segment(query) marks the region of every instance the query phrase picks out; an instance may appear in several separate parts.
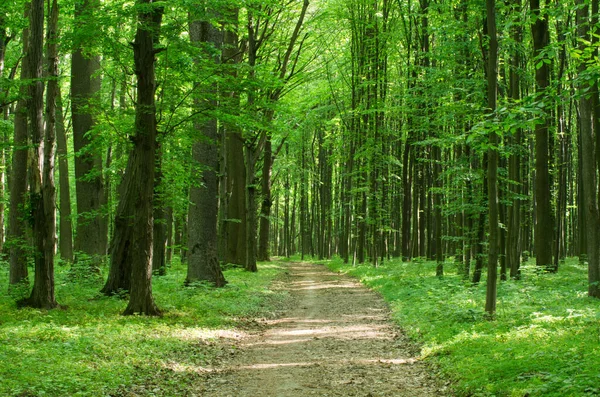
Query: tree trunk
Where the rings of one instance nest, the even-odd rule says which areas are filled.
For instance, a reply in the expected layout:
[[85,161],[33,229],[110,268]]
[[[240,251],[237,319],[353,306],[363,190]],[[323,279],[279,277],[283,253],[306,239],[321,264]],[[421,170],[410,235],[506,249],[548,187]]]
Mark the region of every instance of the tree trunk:
[[[217,287],[223,287],[226,282],[220,267],[218,257],[218,236],[217,231],[219,183],[218,177],[219,163],[219,149],[220,139],[217,120],[214,116],[202,124],[197,122],[193,125],[199,136],[203,137],[193,144],[193,159],[200,167],[202,183],[193,183],[190,192],[190,203],[188,211],[188,269],[186,283],[190,283],[198,281],[207,281]],[[216,27],[209,21],[201,21],[190,15],[190,40],[195,46],[202,42],[212,45],[215,50],[220,50],[223,42],[223,32]],[[209,87],[200,91],[203,95],[202,99],[198,97],[194,100],[196,107],[201,107],[203,101],[208,102],[208,108],[214,111],[217,106],[217,86],[215,82]],[[215,64],[220,63],[220,57],[213,57]]]
[[[28,277],[27,258],[27,247],[26,224],[24,220],[28,217],[25,213],[25,197],[27,190],[27,169],[29,161],[28,146],[28,129],[27,106],[28,85],[23,85],[20,89],[20,98],[17,103],[14,122],[14,141],[10,182],[10,211],[8,237],[10,254],[9,259],[10,266],[9,275],[9,285],[15,285],[27,282]],[[29,81],[31,77],[29,57],[29,27],[24,27],[23,32],[23,57],[20,75],[21,82]],[[25,18],[29,18],[32,4],[28,1],[25,5]]]
[[99,266],[107,252],[107,227],[106,216],[103,212],[105,194],[102,173],[102,157],[100,149],[96,145],[93,130],[95,123],[91,109],[91,102],[100,90],[100,78],[97,74],[100,68],[98,56],[89,56],[86,52],[84,40],[87,35],[83,29],[90,29],[92,10],[96,8],[98,4],[96,0],[84,0],[76,3],[75,20],[75,25],[76,48],[72,55],[71,66],[71,100],[74,149],[76,154],[75,164],[77,208],[77,230],[75,242],[75,252],[83,254],[82,260],[91,260],[90,265],[94,271],[98,271]]
[[29,103],[30,135],[33,148],[33,156],[29,173],[31,214],[33,221],[34,257],[35,271],[34,284],[30,297],[19,304],[36,308],[52,309],[58,306],[54,294],[54,260],[56,216],[55,218],[56,196],[54,181],[54,165],[56,145],[55,140],[55,99],[58,86],[58,60],[56,44],[58,17],[58,10],[56,0],[53,3],[49,27],[48,49],[49,81],[46,115],[47,115],[46,131],[44,131],[42,67],[44,12],[44,0],[33,0],[31,4],[30,24],[29,67],[34,82],[29,87]]
[[[521,129],[517,129],[514,136],[511,141],[513,148],[510,155],[508,169],[510,184],[509,189],[512,196],[510,200],[513,205],[509,205],[507,219],[507,266],[510,270],[510,277],[513,279],[520,279],[521,246],[520,242],[521,232],[521,200],[515,196],[521,194],[522,189],[521,172],[521,152],[523,149],[522,137],[523,133]],[[521,69],[521,59],[518,51],[514,51],[510,59],[511,67],[509,77],[509,95],[512,100],[517,101],[520,99],[520,74],[516,72]],[[511,30],[511,38],[517,42],[521,42],[522,38],[522,28],[517,24]],[[521,4],[521,0],[514,0],[512,6],[515,8],[513,12],[520,12]]]
[[[498,148],[499,142],[498,135],[495,129],[491,129],[489,133],[489,142],[487,172],[488,178],[488,208],[489,214],[488,218],[489,230],[488,270],[487,274],[485,311],[490,315],[494,314],[496,310],[497,284],[498,246],[499,238],[498,181],[497,183],[498,161]],[[495,0],[486,0],[487,16],[487,27],[489,38],[489,49],[487,73],[488,86],[487,89],[487,95],[488,109],[491,113],[492,123],[495,115],[497,98],[497,90],[498,82],[497,78],[498,46],[496,27],[496,9]]]
[[153,216],[154,220],[153,227],[153,244],[152,267],[152,271],[160,275],[166,275],[166,214],[162,191],[163,187],[162,156],[161,143],[157,143],[157,155],[155,172],[156,172],[154,184],[153,211]]
[[61,259],[68,262],[73,262],[73,237],[70,190],[66,133],[62,110],[63,108],[60,87],[58,87],[57,92],[56,125],[57,151],[59,167],[59,186],[60,190],[59,217],[60,228],[59,229],[59,248]]
[[[138,14],[138,27],[133,45],[135,70],[138,80],[135,125],[135,134],[132,138],[134,145],[131,152],[126,173],[130,176],[121,200],[125,202],[124,208],[132,209],[132,212],[116,214],[131,224],[132,235],[130,239],[131,259],[131,282],[129,303],[123,314],[128,315],[134,314],[161,315],[154,302],[151,283],[152,269],[153,229],[153,198],[157,152],[157,135],[155,111],[155,76],[154,69],[156,48],[163,12],[162,6],[153,4],[153,0],[139,0],[140,10]],[[121,230],[115,229],[115,237]],[[117,262],[121,258],[115,258]]]
[[268,136],[263,152],[263,167],[261,181],[261,190],[262,196],[260,216],[259,244],[258,248],[257,259],[260,261],[269,261],[270,258],[268,246],[269,242],[269,236],[270,216],[272,203],[271,190],[271,174],[273,161],[272,146],[271,140]]
[[[549,128],[548,117],[544,116],[542,121],[535,126],[535,166],[536,172],[535,189],[536,215],[535,234],[535,245],[536,265],[551,269],[552,265],[552,245],[554,233],[551,199],[551,191],[549,167]],[[548,16],[541,16],[539,0],[530,0],[530,7],[534,16],[532,29],[535,58],[540,57],[545,48],[549,45]],[[550,74],[550,66],[544,61],[541,66],[536,69],[536,89],[539,100],[544,95],[549,84]],[[546,109],[552,108],[546,105]],[[537,59],[536,62],[542,61]]]
[[[594,129],[593,118],[593,100],[586,92],[589,88],[589,83],[583,79],[579,83],[580,130],[582,147],[582,162],[583,202],[585,210],[585,233],[587,237],[588,283],[588,295],[600,299],[600,214],[598,203],[597,161],[596,145],[597,133]],[[580,45],[585,52],[585,44],[589,39],[589,9],[583,0],[577,1],[580,6],[577,10],[577,16],[578,34],[581,40]],[[582,62],[579,67],[579,74],[586,74],[586,64]]]
[[256,235],[257,231],[256,212],[256,199],[255,195],[256,191],[256,187],[254,183],[256,159],[255,149],[246,144],[244,149],[246,168],[246,220],[246,233],[247,239],[246,250],[247,248],[245,270],[252,272],[257,272],[256,255]]
[[433,182],[436,189],[434,193],[434,223],[435,258],[437,263],[436,270],[436,276],[440,277],[444,275],[443,259],[442,232],[442,179],[441,161],[442,163],[441,154],[441,148],[435,145],[432,149],[433,153],[434,169]]

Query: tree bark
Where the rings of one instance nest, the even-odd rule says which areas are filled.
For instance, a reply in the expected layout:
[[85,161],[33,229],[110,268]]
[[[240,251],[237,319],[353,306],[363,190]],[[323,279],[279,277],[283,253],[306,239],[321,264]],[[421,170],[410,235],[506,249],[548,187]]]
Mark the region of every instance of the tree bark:
[[105,202],[104,184],[102,174],[102,154],[95,141],[93,110],[93,101],[100,89],[100,78],[97,74],[100,68],[99,57],[90,54],[84,41],[90,38],[85,32],[93,21],[92,13],[98,6],[97,0],[84,0],[75,4],[75,28],[76,48],[72,55],[71,64],[71,102],[74,148],[76,154],[75,161],[77,212],[77,231],[75,241],[75,251],[82,253],[83,257],[76,259],[89,260],[92,271],[97,271],[107,252],[107,227],[106,214],[103,213]]
[[271,139],[269,138],[265,141],[265,146],[263,152],[263,169],[261,179],[261,191],[262,195],[260,216],[259,239],[259,243],[257,257],[259,261],[270,261],[269,244],[269,232],[271,208],[272,204],[271,187],[271,174],[273,162],[273,156]]
[[[578,85],[579,99],[582,164],[583,200],[585,219],[585,233],[587,237],[588,283],[588,295],[600,299],[600,214],[598,202],[597,157],[596,149],[597,131],[594,131],[593,114],[593,101],[588,92],[590,84],[589,79],[586,75],[587,70],[586,64],[582,62],[579,66],[579,80]],[[583,0],[579,0],[577,14],[578,35],[582,40],[580,44],[581,49],[585,52],[585,44],[589,39],[589,9]]]
[[[552,269],[552,245],[554,233],[553,219],[551,201],[551,191],[549,167],[549,124],[548,119],[546,115],[541,122],[535,126],[535,167],[536,171],[535,190],[535,200],[536,204],[535,211],[536,218],[534,243],[535,247],[536,265]],[[530,7],[534,17],[532,28],[534,51],[536,58],[536,63],[541,61],[540,57],[545,47],[549,45],[548,16],[541,14],[539,0],[530,0]],[[536,69],[536,91],[540,101],[549,84],[550,74],[550,67],[546,62],[542,62],[541,66]],[[547,105],[546,109],[551,109]]]
[[247,144],[244,148],[244,157],[246,165],[246,220],[246,234],[247,238],[246,251],[246,259],[245,270],[252,272],[257,272],[256,253],[256,234],[257,230],[256,213],[256,187],[254,183],[255,168],[256,162],[256,149]]
[[[126,175],[130,175],[121,200],[125,203],[124,208],[133,210],[129,212],[116,214],[122,219],[131,224],[132,235],[130,239],[131,259],[131,282],[129,303],[123,314],[128,315],[134,314],[157,315],[161,314],[154,302],[151,283],[152,269],[153,229],[153,199],[155,175],[155,167],[157,156],[157,131],[155,111],[155,56],[158,51],[156,47],[163,13],[162,5],[155,5],[153,0],[139,0],[140,10],[138,14],[138,27],[133,45],[135,72],[138,78],[135,126],[135,134],[132,138],[134,145],[130,154]],[[115,236],[121,231],[116,228]]]
[[[246,223],[246,171],[244,161],[240,160],[244,158],[244,141],[240,127],[234,123],[228,121],[224,126],[225,151],[227,176],[226,180],[227,186],[227,218],[223,221],[222,240],[227,242],[225,249],[225,262],[245,267],[246,263],[247,228]],[[241,61],[241,49],[239,48],[237,30],[239,14],[239,8],[231,7],[227,13],[228,28],[225,30],[222,56],[224,63],[231,66],[229,75],[233,82],[237,77],[236,65]],[[233,111],[240,108],[240,98],[238,90],[234,89],[222,95],[229,108]]]
[[[486,290],[486,299],[485,310],[489,315],[493,315],[496,310],[498,253],[499,234],[498,181],[497,183],[498,161],[498,147],[499,143],[498,134],[494,127],[489,132],[489,142],[487,172],[488,176],[487,180],[488,184],[488,208],[489,240],[488,263]],[[494,121],[497,99],[497,90],[498,82],[497,78],[498,46],[496,27],[496,9],[495,0],[486,0],[487,16],[487,27],[489,39],[489,48],[487,77],[488,81],[487,94],[488,109],[491,113],[490,118]]]
[[51,78],[49,82],[46,131],[44,129],[43,106],[43,85],[42,81],[43,51],[44,0],[31,0],[30,24],[29,67],[34,82],[29,86],[29,98],[28,105],[30,124],[30,135],[33,148],[33,154],[29,173],[31,214],[33,221],[34,257],[35,272],[33,289],[29,298],[20,302],[21,305],[37,308],[51,309],[58,306],[54,293],[54,260],[56,216],[55,218],[56,196],[54,181],[54,165],[56,145],[55,140],[55,98],[58,85],[58,59],[56,47],[56,35],[58,19],[58,10],[56,0],[54,0],[49,25],[48,55],[49,74]]
[[[188,211],[188,267],[186,283],[191,283],[199,281],[207,281],[217,287],[223,287],[226,282],[220,267],[218,257],[218,236],[217,232],[218,214],[219,179],[217,174],[219,169],[219,147],[220,139],[216,116],[209,116],[210,118],[202,123],[197,122],[193,125],[200,139],[193,144],[193,160],[202,167],[193,174],[201,173],[202,183],[193,183],[190,192],[190,203]],[[200,21],[192,13],[190,23],[190,38],[193,44],[198,45],[204,43],[214,47],[214,50],[220,50],[223,43],[223,32],[208,21]],[[214,82],[208,89],[200,90],[203,95],[204,99],[198,97],[194,100],[196,107],[200,107],[204,102],[208,102],[208,108],[214,112],[217,107],[217,86]],[[218,65],[221,61],[219,56],[213,57],[213,61]]]
[[160,275],[166,275],[166,214],[162,191],[163,187],[162,156],[161,143],[157,143],[157,150],[154,187],[153,218],[154,218],[152,267],[152,271]]
[[[27,258],[27,247],[26,224],[24,220],[27,216],[25,212],[25,200],[27,189],[27,169],[29,161],[28,144],[28,128],[27,105],[28,85],[23,85],[20,89],[20,97],[17,103],[14,121],[14,140],[10,189],[10,211],[8,237],[9,247],[9,285],[15,285],[27,282],[28,277]],[[23,57],[20,75],[21,81],[28,81],[31,77],[29,62],[29,27],[24,27],[23,32]],[[28,1],[25,5],[25,18],[29,18],[32,4]]]
[[56,122],[57,153],[59,166],[59,184],[60,192],[59,215],[59,251],[62,260],[73,263],[73,241],[72,220],[70,190],[67,148],[67,141],[63,115],[62,110],[63,108],[60,87],[57,88]]

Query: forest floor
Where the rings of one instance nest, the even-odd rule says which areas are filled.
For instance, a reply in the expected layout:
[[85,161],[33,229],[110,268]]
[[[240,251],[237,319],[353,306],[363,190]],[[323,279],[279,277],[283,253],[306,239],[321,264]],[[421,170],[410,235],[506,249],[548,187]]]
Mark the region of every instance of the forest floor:
[[431,375],[433,371],[415,355],[419,351],[391,321],[388,308],[379,295],[369,290],[351,277],[329,271],[325,266],[306,263],[288,263],[283,277],[273,287],[288,293],[289,299],[283,311],[275,318],[251,322],[235,343],[230,346],[231,353],[204,370],[203,382],[198,382],[198,395],[226,397],[301,396],[438,396],[449,395],[450,391]]

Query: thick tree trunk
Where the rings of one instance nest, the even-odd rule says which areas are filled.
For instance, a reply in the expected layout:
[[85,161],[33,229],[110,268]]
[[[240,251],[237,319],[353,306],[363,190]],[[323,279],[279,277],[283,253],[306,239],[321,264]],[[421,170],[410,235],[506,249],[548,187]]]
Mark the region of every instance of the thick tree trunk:
[[[587,239],[588,283],[588,295],[600,299],[600,212],[598,204],[597,155],[596,150],[597,131],[594,131],[593,116],[593,99],[585,92],[590,88],[583,78],[578,87],[580,96],[579,100],[581,145],[582,160],[583,203],[585,210],[585,232]],[[589,39],[589,9],[583,0],[580,0],[577,14],[578,34],[582,41],[580,45],[585,51],[585,44]],[[579,67],[579,74],[586,73],[586,63],[581,63]]]
[[30,85],[28,106],[30,123],[30,135],[33,146],[33,156],[29,173],[31,214],[33,221],[34,259],[35,269],[34,284],[30,297],[19,304],[37,308],[51,309],[58,306],[54,294],[54,260],[56,216],[55,218],[56,196],[54,181],[55,139],[55,99],[58,86],[58,59],[56,46],[58,11],[56,0],[53,3],[49,27],[48,53],[49,75],[52,77],[49,82],[46,132],[44,129],[42,67],[44,12],[44,0],[33,0],[31,4],[30,24],[29,67],[34,82]]
[[[226,282],[220,267],[218,257],[218,236],[217,232],[219,183],[218,177],[219,163],[219,149],[220,139],[217,120],[214,116],[202,124],[197,122],[193,125],[201,138],[193,144],[193,160],[202,167],[197,173],[201,173],[202,183],[194,183],[190,190],[190,203],[188,211],[188,268],[186,283],[201,281],[209,282],[217,287],[223,287]],[[202,42],[212,45],[217,51],[221,48],[223,41],[223,32],[207,21],[192,19],[190,23],[190,38],[193,44],[197,45]],[[205,99],[195,98],[195,106],[200,107],[204,101],[208,102],[209,109],[215,110],[217,106],[217,87],[214,83],[209,89],[202,91]],[[220,57],[213,57],[216,64],[220,62]]]
[[[17,103],[14,121],[14,141],[10,182],[10,211],[8,237],[9,249],[9,284],[14,285],[26,282],[28,278],[27,257],[27,246],[26,225],[24,221],[27,217],[24,211],[27,188],[27,169],[29,161],[28,148],[28,128],[27,105],[28,87],[24,84],[20,89],[20,98]],[[31,77],[29,62],[29,26],[23,29],[23,51],[24,55],[20,75],[21,81],[28,81]],[[28,1],[25,5],[25,18],[29,18],[32,4]]]
[[[95,124],[91,109],[91,102],[100,90],[100,78],[97,74],[100,68],[99,57],[86,55],[85,43],[76,43],[76,47],[71,60],[71,100],[74,149],[76,154],[75,165],[77,208],[77,230],[75,242],[75,251],[84,255],[76,260],[90,260],[90,266],[96,272],[107,251],[107,221],[104,212],[105,197],[102,173],[102,156],[92,131]],[[77,26],[85,26],[85,30],[90,28],[92,10],[97,6],[96,0],[84,0],[76,3],[75,20],[75,37],[85,37]]]
[[[131,252],[131,282],[129,303],[123,314],[128,315],[134,314],[159,315],[160,311],[154,303],[151,284],[152,268],[153,230],[153,199],[157,153],[157,132],[155,112],[155,77],[154,68],[156,49],[163,11],[162,6],[153,4],[153,0],[139,0],[140,10],[138,17],[138,27],[133,45],[135,70],[138,80],[135,125],[135,134],[132,138],[134,145],[131,152],[126,175],[130,175],[121,200],[126,204],[122,207],[133,211],[116,215],[131,225],[130,229],[115,230],[115,239],[120,232],[129,230],[133,231],[129,244]],[[120,261],[121,257],[112,260]]]
[[[535,191],[536,211],[535,238],[534,242],[535,246],[536,264],[551,269],[552,265],[552,246],[554,231],[551,201],[551,191],[549,167],[549,119],[545,116],[541,122],[535,128],[535,166],[536,172]],[[534,16],[532,27],[534,50],[535,54],[538,58],[549,43],[548,16],[541,16],[539,0],[530,0],[530,7]],[[544,95],[550,79],[550,66],[544,62],[536,71],[536,85],[538,97]],[[547,107],[548,112],[551,107]]]
[[227,234],[227,251],[226,262],[241,266],[245,266],[246,262],[247,239],[246,182],[246,169],[243,161],[240,160],[244,158],[244,148],[243,139],[239,130],[236,126],[231,126],[226,130],[227,158],[227,165],[228,173],[227,177],[229,201],[227,210],[228,218],[226,222]]

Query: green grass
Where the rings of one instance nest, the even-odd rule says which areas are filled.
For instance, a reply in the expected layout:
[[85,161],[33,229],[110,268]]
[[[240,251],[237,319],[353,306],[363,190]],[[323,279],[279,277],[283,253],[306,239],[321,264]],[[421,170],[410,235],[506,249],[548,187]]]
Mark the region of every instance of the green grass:
[[367,285],[380,292],[390,304],[396,321],[413,338],[422,344],[422,357],[436,363],[443,376],[451,380],[457,396],[600,396],[600,301],[587,297],[587,268],[578,264],[576,260],[568,260],[556,274],[538,273],[532,263],[523,267],[523,280],[499,283],[497,315],[494,321],[487,320],[483,310],[485,302],[485,278],[478,287],[466,283],[457,275],[455,266],[450,263],[445,264],[446,276],[440,279],[435,276],[435,262],[402,263],[395,260],[377,268],[367,265],[352,267],[335,260],[327,264],[330,268],[359,278]]
[[228,353],[223,346],[232,344],[212,343],[217,339],[228,338],[232,332],[226,332],[247,319],[269,315],[285,297],[282,293],[275,293],[269,289],[270,282],[283,270],[275,263],[261,264],[259,273],[250,273],[237,269],[225,271],[225,275],[229,283],[224,289],[213,289],[201,285],[194,288],[184,287],[185,267],[175,263],[166,276],[153,278],[153,290],[158,306],[165,312],[162,318],[149,318],[138,316],[121,316],[127,301],[114,297],[105,297],[97,293],[103,284],[101,280],[70,280],[66,268],[58,268],[56,296],[63,308],[49,311],[16,308],[13,300],[7,293],[7,270],[4,264],[0,266],[0,372],[0,396],[108,396],[147,395],[178,396],[199,376],[197,370]]

